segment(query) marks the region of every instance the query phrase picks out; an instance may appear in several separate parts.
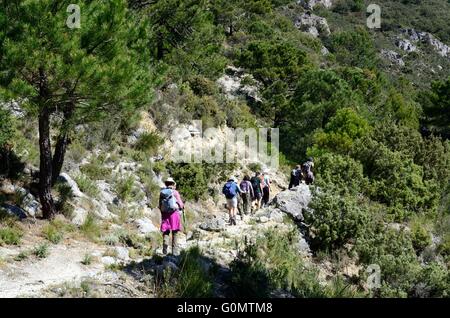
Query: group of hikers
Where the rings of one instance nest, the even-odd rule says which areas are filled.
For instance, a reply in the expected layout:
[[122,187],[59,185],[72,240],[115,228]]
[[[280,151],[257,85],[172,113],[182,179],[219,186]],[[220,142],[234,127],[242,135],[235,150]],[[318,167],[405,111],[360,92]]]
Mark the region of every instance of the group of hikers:
[[[233,176],[226,183],[223,187],[222,192],[226,199],[226,206],[229,213],[229,225],[237,225],[236,218],[237,213],[240,212],[241,220],[246,215],[252,214],[261,208],[267,206],[269,202],[271,190],[271,180],[268,171],[264,171],[263,173],[257,172],[251,178],[247,175],[244,176],[242,181],[238,184],[237,178]],[[179,255],[180,250],[178,242],[178,233],[181,229],[181,217],[183,213],[184,204],[179,193],[176,189],[176,183],[174,179],[170,177],[165,180],[165,187],[161,190],[159,200],[159,208],[161,212],[161,225],[160,229],[163,234],[163,254],[167,254],[170,244],[172,247],[172,254]],[[304,164],[296,166],[291,173],[289,189],[297,186],[303,181],[308,185],[314,183],[314,178],[313,169],[314,165],[313,158],[309,158]],[[172,243],[169,235],[172,234]]]
[[289,187],[289,189],[299,186],[302,181],[303,181],[308,185],[312,184],[314,181],[314,173],[313,175],[314,162],[312,157],[310,157],[305,163],[301,165],[297,165],[291,172]]
[[269,203],[271,188],[271,182],[268,171],[262,173],[256,172],[254,176],[250,178],[247,174],[239,184],[236,177],[231,177],[223,187],[222,192],[225,196],[227,202],[226,204],[229,214],[229,225],[237,225],[236,220],[236,215],[239,210],[242,219],[246,215],[253,213],[262,207],[267,206]]

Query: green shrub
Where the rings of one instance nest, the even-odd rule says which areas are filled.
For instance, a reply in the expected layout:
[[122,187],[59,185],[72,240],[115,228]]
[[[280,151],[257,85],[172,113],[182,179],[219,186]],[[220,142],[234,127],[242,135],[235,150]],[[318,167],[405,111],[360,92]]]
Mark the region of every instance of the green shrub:
[[80,166],[80,170],[83,174],[87,176],[92,180],[108,180],[110,177],[111,173],[111,169],[103,166],[105,162],[103,162],[95,160],[93,162]]
[[4,244],[9,245],[19,245],[21,241],[23,234],[22,230],[14,226],[10,227],[8,227],[0,228],[0,246]]
[[14,260],[19,262],[28,258],[29,256],[29,252],[27,251],[22,251],[14,257]]
[[114,187],[115,191],[120,199],[124,201],[128,201],[131,197],[132,196],[135,179],[132,175],[131,175],[124,177],[117,180]]
[[361,262],[365,264],[378,264],[382,270],[381,273],[381,288],[374,294],[383,297],[406,297],[413,293],[413,285],[417,282],[421,271],[421,267],[416,255],[410,235],[407,231],[392,229],[387,227],[381,223],[371,228],[367,228],[363,236],[357,241],[356,248]]
[[88,254],[85,254],[82,261],[81,262],[82,264],[87,266],[92,264],[92,259],[93,259],[92,255]]
[[151,155],[155,154],[158,149],[159,146],[163,144],[163,139],[155,132],[145,132],[139,136],[138,140],[134,146],[137,150],[144,152],[150,155]]
[[202,268],[201,261],[202,256],[198,247],[194,247],[186,251],[183,251],[181,255],[181,259],[178,271],[172,272],[170,269],[164,273],[163,277],[158,281],[156,291],[157,297],[165,298],[169,297],[194,298],[198,298],[213,297],[213,276]]
[[80,174],[76,176],[75,175],[74,179],[78,186],[81,191],[87,195],[94,198],[98,197],[98,196],[100,192],[95,182],[93,181],[88,177],[82,174]]
[[63,237],[64,237],[63,233],[58,227],[51,223],[46,225],[45,225],[43,229],[42,230],[42,235],[50,242],[54,244],[57,244],[62,241]]
[[360,162],[356,161],[350,157],[329,153],[325,153],[315,158],[315,171],[316,182],[319,187],[330,189],[331,188],[338,192],[354,194],[363,193],[366,191],[370,181],[364,176],[363,167]]
[[420,252],[422,251],[428,246],[432,243],[431,238],[431,236],[428,230],[423,225],[418,222],[420,221],[417,221],[412,224],[411,229],[411,237],[413,245],[416,251]]
[[306,221],[311,227],[310,231],[313,237],[312,246],[315,249],[320,249],[331,250],[341,247],[352,240],[357,240],[365,230],[369,221],[369,217],[362,206],[362,202],[353,196],[347,195],[340,195],[328,190],[321,190],[321,192],[316,193],[309,207],[314,211],[306,212],[304,216]]
[[49,247],[47,243],[43,243],[37,246],[33,249],[33,255],[34,255],[39,258],[44,258],[48,257],[49,253],[48,247],[49,249]]
[[86,219],[79,229],[84,236],[93,241],[97,240],[101,233],[101,229],[98,223],[95,218],[92,214],[88,214],[87,218]]

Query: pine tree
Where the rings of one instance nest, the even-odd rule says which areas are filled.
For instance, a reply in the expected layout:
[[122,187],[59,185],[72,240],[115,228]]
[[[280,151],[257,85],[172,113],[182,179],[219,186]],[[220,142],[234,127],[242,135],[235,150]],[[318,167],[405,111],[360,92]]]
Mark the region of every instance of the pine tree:
[[[39,125],[39,143],[40,155],[39,196],[45,218],[52,218],[56,213],[50,189],[61,171],[67,146],[68,136],[73,129],[78,124],[104,120],[108,115],[132,110],[149,102],[152,95],[152,85],[155,75],[150,66],[149,44],[145,42],[147,29],[145,20],[134,16],[127,10],[127,2],[123,0],[93,1],[78,1],[80,12],[80,28],[70,28],[73,24],[65,22],[76,22],[76,16],[69,10],[71,1],[31,0],[0,0],[0,83],[11,99],[18,96],[27,102],[24,106],[32,116],[37,117]],[[53,155],[51,144],[50,129],[55,129],[58,134]],[[56,127],[51,126],[51,116],[62,117],[61,124]]]

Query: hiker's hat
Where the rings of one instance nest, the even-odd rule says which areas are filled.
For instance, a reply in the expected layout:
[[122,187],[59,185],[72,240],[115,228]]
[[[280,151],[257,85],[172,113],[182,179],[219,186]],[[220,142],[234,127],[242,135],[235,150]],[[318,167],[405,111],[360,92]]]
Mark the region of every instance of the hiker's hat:
[[165,181],[166,186],[168,184],[174,184],[174,185],[176,184],[175,180],[171,177],[168,177]]

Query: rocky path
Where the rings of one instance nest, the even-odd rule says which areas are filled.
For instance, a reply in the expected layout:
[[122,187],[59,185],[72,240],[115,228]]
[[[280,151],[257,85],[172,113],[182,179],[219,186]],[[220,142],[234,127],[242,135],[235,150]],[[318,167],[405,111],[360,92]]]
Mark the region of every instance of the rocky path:
[[[23,297],[38,295],[40,291],[52,285],[68,282],[78,283],[82,278],[92,277],[104,271],[104,264],[94,263],[88,266],[82,264],[84,256],[88,253],[94,256],[101,254],[101,249],[97,246],[93,244],[84,242],[76,242],[69,245],[60,244],[49,247],[49,255],[45,258],[40,259],[34,256],[30,256],[26,259],[21,261],[12,261],[1,267],[0,268],[0,298]],[[13,252],[2,248],[0,252],[7,257],[12,259],[18,255],[17,251]]]
[[[107,247],[86,241],[70,240],[56,245],[49,245],[48,256],[42,259],[32,254],[20,261],[16,259],[21,249],[0,247],[0,259],[9,260],[0,264],[0,297],[41,297],[45,296],[58,297],[58,292],[47,293],[54,286],[67,284],[76,285],[88,279],[96,280],[100,285],[119,286],[114,290],[108,293],[110,297],[127,297],[117,289],[126,288],[127,295],[149,297],[148,291],[143,292],[140,288],[142,286],[141,277],[130,275],[125,270],[118,273],[110,270],[108,265],[115,264],[120,259],[116,259],[110,264],[106,264],[103,259],[114,257],[103,257]],[[229,274],[229,265],[246,244],[256,240],[258,236],[262,235],[269,229],[274,228],[278,231],[282,232],[291,230],[295,226],[289,219],[298,218],[302,208],[308,203],[309,193],[307,186],[301,186],[297,191],[281,191],[270,206],[259,210],[254,215],[237,216],[237,225],[231,227],[228,223],[228,215],[224,209],[217,208],[199,222],[193,225],[190,233],[186,236],[182,236],[181,245],[182,249],[199,246],[206,261],[206,266],[217,264],[221,271],[215,283],[217,287],[217,296],[220,297],[224,278]],[[152,264],[154,270],[158,265],[150,259],[132,260],[128,257],[119,261],[123,267],[131,267],[135,264]],[[300,236],[299,249],[307,256],[309,252],[309,247],[304,238]],[[177,258],[170,256],[163,262],[164,266],[176,266]],[[83,260],[86,255],[90,255],[95,259],[92,263],[84,265]],[[124,288],[123,281],[130,287]],[[114,247],[118,249],[127,249],[124,247]],[[156,252],[162,256],[159,248]]]

